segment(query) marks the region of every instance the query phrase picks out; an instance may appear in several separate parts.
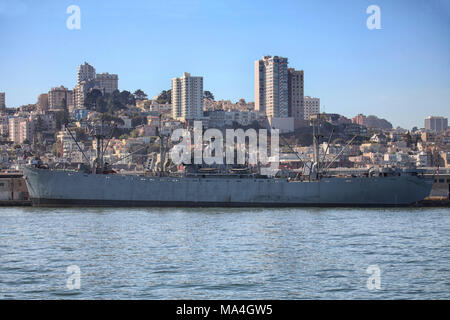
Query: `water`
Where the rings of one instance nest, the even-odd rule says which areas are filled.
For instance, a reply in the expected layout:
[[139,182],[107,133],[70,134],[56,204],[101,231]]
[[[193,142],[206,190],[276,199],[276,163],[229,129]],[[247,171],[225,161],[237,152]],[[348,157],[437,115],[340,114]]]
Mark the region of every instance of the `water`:
[[[86,209],[0,208],[0,298],[27,299],[450,299],[450,210],[444,208],[428,209],[194,209]],[[370,275],[366,271],[370,265],[377,265],[381,272],[381,290],[368,290],[366,281]],[[81,272],[81,289],[69,290],[66,285],[69,275],[66,271],[69,265],[77,265]]]

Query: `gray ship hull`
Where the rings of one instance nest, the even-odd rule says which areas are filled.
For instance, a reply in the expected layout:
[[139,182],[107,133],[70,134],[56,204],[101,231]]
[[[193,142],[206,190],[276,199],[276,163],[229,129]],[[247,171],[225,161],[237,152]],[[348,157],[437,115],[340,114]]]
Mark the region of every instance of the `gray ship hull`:
[[362,178],[325,178],[319,181],[307,182],[288,181],[284,179],[217,178],[187,177],[183,178],[135,176],[113,174],[107,175],[29,168],[25,168],[24,174],[33,206],[121,206],[132,207],[147,206],[196,207],[286,207],[309,206],[376,206],[407,206],[417,203],[429,195],[434,180],[416,176],[403,176]]

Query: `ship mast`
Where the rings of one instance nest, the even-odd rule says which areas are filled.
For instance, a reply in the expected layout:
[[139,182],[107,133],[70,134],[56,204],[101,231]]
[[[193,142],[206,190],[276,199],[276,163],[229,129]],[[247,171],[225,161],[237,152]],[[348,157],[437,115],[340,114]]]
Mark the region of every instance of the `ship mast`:
[[162,127],[162,116],[160,113],[159,118],[159,130],[157,127],[157,132],[155,133],[159,136],[160,140],[160,175],[163,176],[165,171],[164,164],[165,160],[164,139]]
[[[319,177],[320,169],[320,119],[320,113],[313,118],[311,120],[313,128],[313,159],[315,170],[314,174],[316,179],[320,178]],[[317,124],[317,129],[316,126],[316,122]]]

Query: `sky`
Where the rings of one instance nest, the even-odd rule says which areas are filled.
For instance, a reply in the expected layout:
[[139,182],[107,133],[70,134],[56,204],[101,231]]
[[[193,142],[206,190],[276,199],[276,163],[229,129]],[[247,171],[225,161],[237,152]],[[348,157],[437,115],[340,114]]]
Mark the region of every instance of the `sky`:
[[[289,58],[289,66],[305,71],[305,95],[321,98],[321,111],[353,117],[359,113],[378,116],[404,128],[423,127],[423,119],[430,115],[450,117],[450,0],[329,0],[280,0],[274,1],[258,0],[200,0],[118,1],[106,0],[66,1],[0,0],[0,92],[6,92],[6,103],[9,108],[36,102],[40,93],[48,92],[51,87],[63,85],[72,89],[76,83],[77,66],[86,61],[98,71],[119,74],[119,89],[133,92],[140,88],[151,97],[171,87],[171,78],[181,76],[184,71],[204,78],[204,89],[212,92],[217,100],[222,99],[254,101],[254,61],[265,55],[277,55]],[[70,5],[78,5],[81,12],[81,29],[69,30],[65,23],[71,15],[65,12]],[[380,7],[381,29],[369,30],[365,24],[370,15],[366,11],[371,4]]]

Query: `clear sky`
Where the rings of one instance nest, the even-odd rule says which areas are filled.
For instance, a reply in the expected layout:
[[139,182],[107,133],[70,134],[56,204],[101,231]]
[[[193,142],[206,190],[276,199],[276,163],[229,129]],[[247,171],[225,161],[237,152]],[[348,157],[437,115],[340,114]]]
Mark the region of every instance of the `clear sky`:
[[[395,125],[410,128],[414,126],[423,127],[423,119],[429,115],[450,116],[450,0],[339,0],[294,0],[260,1],[234,0],[200,0],[118,1],[106,0],[64,1],[0,0],[0,91],[5,91],[8,108],[36,102],[38,94],[46,92],[52,87],[62,85],[71,88],[76,84],[77,66],[87,60],[99,72],[118,73],[120,90],[133,91],[141,87],[151,98],[171,85],[170,79],[185,72],[204,77],[204,89],[212,92],[219,99],[254,101],[254,61],[265,55],[278,55],[289,58],[290,67],[305,70],[305,95],[320,97],[323,111],[342,114],[351,118],[358,113],[373,114],[387,119]],[[81,30],[69,30],[66,26],[67,6],[77,4],[81,10]],[[374,4],[381,8],[381,30],[370,30],[366,27],[367,7]]]

